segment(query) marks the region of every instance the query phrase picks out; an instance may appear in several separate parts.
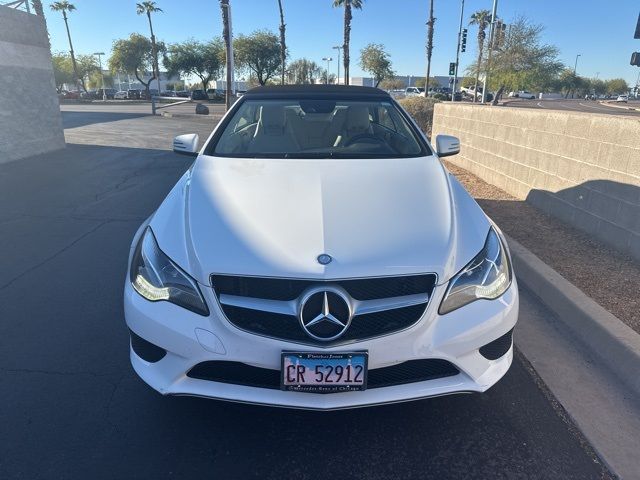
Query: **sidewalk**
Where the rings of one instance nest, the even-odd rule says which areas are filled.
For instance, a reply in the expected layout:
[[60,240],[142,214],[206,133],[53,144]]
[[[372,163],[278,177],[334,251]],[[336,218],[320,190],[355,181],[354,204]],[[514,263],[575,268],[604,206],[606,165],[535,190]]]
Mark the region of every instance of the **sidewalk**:
[[515,239],[599,304],[640,334],[640,265],[629,257],[610,248],[554,218],[541,212],[525,202],[517,199],[450,162],[445,161],[446,167],[454,174],[477,201],[487,214],[496,222],[505,233]]

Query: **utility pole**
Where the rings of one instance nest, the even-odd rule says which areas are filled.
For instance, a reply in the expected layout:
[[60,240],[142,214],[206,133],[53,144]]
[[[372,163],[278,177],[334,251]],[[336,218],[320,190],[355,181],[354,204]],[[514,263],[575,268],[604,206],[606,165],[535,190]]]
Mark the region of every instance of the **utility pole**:
[[97,52],[93,54],[97,56],[98,56],[99,62],[99,67],[101,75],[102,91],[103,101],[106,102],[107,98],[104,81],[104,74],[102,69],[101,56],[106,54],[103,52]]
[[489,46],[487,62],[487,69],[483,86],[483,89],[481,103],[485,104],[486,98],[486,94],[489,83],[489,79],[491,66],[491,59],[493,46],[495,26],[496,21],[497,17],[497,6],[498,0],[493,0],[493,4],[491,20],[489,38]]
[[326,79],[326,80],[325,84],[329,85],[329,74],[330,62],[334,59],[331,57],[323,57],[323,59],[322,60],[327,62]]
[[459,28],[458,37],[456,59],[456,63],[453,83],[452,94],[452,101],[455,101],[455,95],[457,87],[458,74],[459,62],[459,58],[461,42],[464,12],[464,8],[465,0],[461,0],[461,7]]
[[220,3],[223,19],[223,34],[226,51],[226,85],[225,108],[227,111],[231,106],[232,97],[235,93],[233,74],[234,74],[233,36],[232,31],[231,8],[228,0],[221,0]]
[[334,46],[333,49],[337,49],[338,50],[337,67],[337,83],[339,86],[340,82],[340,71],[341,53],[342,46]]
[[574,67],[574,75],[576,75],[578,59],[581,55],[582,54],[577,54],[576,57]]

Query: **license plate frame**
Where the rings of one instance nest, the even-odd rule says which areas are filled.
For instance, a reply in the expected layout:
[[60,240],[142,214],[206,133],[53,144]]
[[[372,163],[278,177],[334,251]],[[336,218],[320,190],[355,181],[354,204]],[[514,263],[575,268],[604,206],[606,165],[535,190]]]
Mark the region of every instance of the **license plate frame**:
[[[328,394],[355,391],[363,391],[367,389],[368,364],[368,351],[332,352],[315,352],[282,351],[281,356],[281,376],[280,380],[281,390],[298,392]],[[315,365],[327,367],[340,365],[344,368],[349,365],[354,367],[354,380],[357,374],[357,366],[362,366],[362,382],[340,383],[321,381],[317,381],[319,375],[315,369]],[[287,378],[287,367],[293,364],[286,361],[293,358],[304,364],[305,370],[303,374],[305,382],[303,383],[297,381],[291,382]],[[330,381],[333,372],[329,372],[328,376]],[[326,367],[321,373],[327,374]],[[315,382],[310,382],[308,378],[313,378]],[[298,380],[297,371],[294,371],[297,380]],[[305,377],[308,373],[312,377]],[[311,372],[307,369],[312,366]]]

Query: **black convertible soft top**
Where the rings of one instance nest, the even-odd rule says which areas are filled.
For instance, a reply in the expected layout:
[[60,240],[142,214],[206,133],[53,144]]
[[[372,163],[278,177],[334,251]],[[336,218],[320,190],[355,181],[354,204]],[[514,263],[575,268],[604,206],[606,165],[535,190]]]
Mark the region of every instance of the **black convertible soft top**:
[[244,96],[277,97],[305,96],[309,95],[314,97],[321,96],[356,97],[374,97],[388,99],[390,97],[388,93],[378,88],[358,86],[332,85],[275,85],[271,86],[262,86],[251,89],[246,92]]

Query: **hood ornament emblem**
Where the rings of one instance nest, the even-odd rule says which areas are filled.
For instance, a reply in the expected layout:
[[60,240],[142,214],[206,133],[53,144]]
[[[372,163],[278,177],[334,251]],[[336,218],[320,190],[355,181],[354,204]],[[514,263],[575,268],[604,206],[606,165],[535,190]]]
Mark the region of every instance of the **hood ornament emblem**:
[[331,256],[323,253],[324,254],[320,254],[317,258],[318,263],[319,263],[322,265],[328,265],[333,260]]

